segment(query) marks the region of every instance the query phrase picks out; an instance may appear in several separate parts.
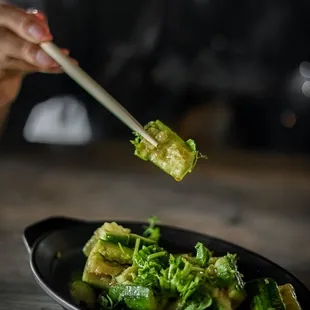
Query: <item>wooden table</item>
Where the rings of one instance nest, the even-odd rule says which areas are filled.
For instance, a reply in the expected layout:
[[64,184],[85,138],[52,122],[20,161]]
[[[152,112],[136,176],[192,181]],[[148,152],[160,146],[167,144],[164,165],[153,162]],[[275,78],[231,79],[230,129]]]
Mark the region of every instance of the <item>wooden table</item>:
[[0,309],[33,310],[55,310],[60,308],[38,288],[30,273],[25,249],[21,237],[24,227],[38,220],[53,215],[63,215],[91,219],[123,219],[144,220],[151,215],[156,215],[165,223],[180,226],[216,236],[233,242],[260,253],[291,271],[310,287],[310,248],[309,244],[310,230],[310,166],[307,158],[234,153],[220,154],[209,154],[209,160],[200,163],[195,172],[181,183],[177,183],[150,164],[142,162],[132,156],[130,146],[104,144],[104,147],[94,146],[85,150],[79,149],[66,150],[60,149],[50,149],[46,152],[37,149],[8,151],[0,153],[0,244],[1,248],[0,263]]

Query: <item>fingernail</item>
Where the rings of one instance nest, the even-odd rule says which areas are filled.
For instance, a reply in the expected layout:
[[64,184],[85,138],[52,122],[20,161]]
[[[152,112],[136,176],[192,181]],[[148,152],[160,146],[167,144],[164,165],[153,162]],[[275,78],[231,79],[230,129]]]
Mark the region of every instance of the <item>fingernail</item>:
[[36,15],[36,17],[43,21],[47,20],[46,19],[44,14],[38,11],[35,15]]
[[62,51],[65,55],[69,55],[70,51],[66,49],[62,49]]
[[54,66],[56,64],[53,59],[52,59],[42,50],[41,50],[37,52],[36,57],[37,62],[41,64],[41,65],[48,66]]
[[50,38],[50,34],[48,33],[46,29],[45,29],[39,25],[35,24],[31,25],[30,25],[28,29],[28,33],[30,36],[36,40],[40,41],[44,39],[48,39]]

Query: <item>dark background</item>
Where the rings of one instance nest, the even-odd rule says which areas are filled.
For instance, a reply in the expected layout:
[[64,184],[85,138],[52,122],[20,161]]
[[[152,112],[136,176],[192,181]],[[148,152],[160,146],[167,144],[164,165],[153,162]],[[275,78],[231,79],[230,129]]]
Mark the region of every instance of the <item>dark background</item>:
[[[82,67],[114,96],[143,124],[158,118],[187,135],[191,134],[210,148],[217,147],[250,149],[286,153],[310,153],[310,87],[307,81],[310,76],[310,24],[309,19],[310,5],[309,1],[254,1],[201,0],[95,1],[60,0],[48,1],[11,1],[26,8],[35,7],[46,13],[57,44],[69,48]],[[67,77],[33,75],[26,79],[21,93],[13,108],[3,141],[23,143],[22,130],[32,108],[35,104],[59,94],[73,94],[85,104],[91,121],[94,141],[119,138],[130,138],[130,131],[113,116],[86,94]],[[192,122],[187,121],[193,113]]]

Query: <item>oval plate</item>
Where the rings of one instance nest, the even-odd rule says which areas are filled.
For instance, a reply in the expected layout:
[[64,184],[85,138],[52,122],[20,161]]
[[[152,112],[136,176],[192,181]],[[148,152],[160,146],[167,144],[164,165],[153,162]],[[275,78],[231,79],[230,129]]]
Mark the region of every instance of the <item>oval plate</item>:
[[[24,241],[27,249],[30,255],[30,263],[31,269],[36,280],[42,289],[58,303],[68,310],[79,310],[81,309],[74,305],[69,295],[68,284],[73,274],[78,271],[82,271],[86,260],[82,252],[82,248],[97,228],[102,225],[105,221],[95,222],[88,222],[67,218],[56,217],[44,220],[26,228],[24,232]],[[246,281],[252,279],[263,277],[270,277],[274,279],[280,284],[290,283],[294,286],[299,302],[304,310],[310,309],[310,291],[297,279],[290,273],[277,265],[257,254],[235,245],[216,238],[182,229],[166,226],[161,226],[161,240],[160,244],[172,252],[192,252],[194,247],[197,242],[201,242],[218,255],[224,255],[228,252],[238,254],[240,259],[238,265],[240,270],[244,275]],[[138,222],[117,221],[119,224],[129,228],[136,233],[141,234],[147,224]]]

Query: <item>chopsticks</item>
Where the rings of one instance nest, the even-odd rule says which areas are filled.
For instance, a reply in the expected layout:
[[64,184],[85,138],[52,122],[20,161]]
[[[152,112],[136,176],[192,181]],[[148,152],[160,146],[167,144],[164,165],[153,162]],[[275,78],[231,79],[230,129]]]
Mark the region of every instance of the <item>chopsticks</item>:
[[40,44],[41,48],[62,67],[63,71],[69,76],[83,88],[98,101],[133,131],[138,133],[145,139],[150,142],[153,146],[157,147],[158,144],[157,141],[150,136],[139,122],[117,101],[95,81],[84,71],[78,66],[71,61],[67,56],[63,54],[60,50],[54,43],[50,42],[45,42]]

